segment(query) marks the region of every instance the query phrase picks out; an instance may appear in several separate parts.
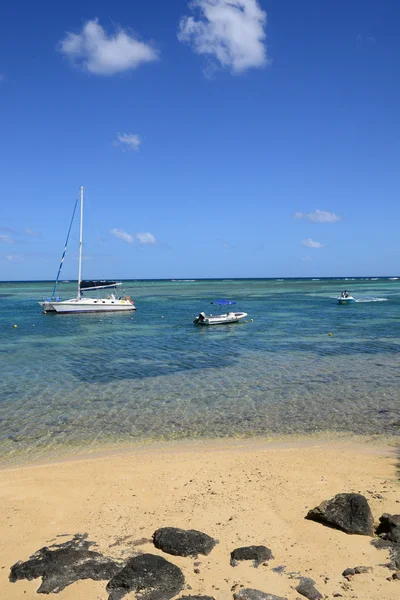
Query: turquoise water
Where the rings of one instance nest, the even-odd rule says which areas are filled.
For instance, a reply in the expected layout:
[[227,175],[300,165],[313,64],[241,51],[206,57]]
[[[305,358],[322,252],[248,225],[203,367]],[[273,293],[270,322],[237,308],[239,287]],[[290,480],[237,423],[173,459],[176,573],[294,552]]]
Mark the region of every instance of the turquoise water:
[[[136,281],[126,282],[124,290],[135,300],[137,311],[133,314],[77,315],[42,315],[38,302],[52,290],[50,282],[0,283],[1,376],[0,381],[0,452],[4,458],[22,451],[36,455],[45,449],[66,446],[92,448],[100,444],[148,439],[298,434],[329,430],[362,434],[398,434],[400,422],[400,280],[383,279]],[[236,299],[237,309],[249,312],[248,322],[210,328],[193,326],[192,321],[199,311],[218,312],[209,302],[220,297]],[[345,287],[360,301],[351,306],[339,306],[333,298]],[[75,284],[67,283],[60,286],[60,297],[67,298],[75,294]]]

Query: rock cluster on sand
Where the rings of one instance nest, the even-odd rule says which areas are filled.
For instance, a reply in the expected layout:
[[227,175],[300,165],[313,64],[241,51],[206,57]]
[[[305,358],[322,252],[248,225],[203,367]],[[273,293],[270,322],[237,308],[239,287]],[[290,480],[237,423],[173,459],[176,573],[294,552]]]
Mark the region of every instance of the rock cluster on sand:
[[[22,579],[43,578],[37,593],[57,593],[72,583],[80,579],[107,580],[108,600],[121,600],[126,594],[135,593],[140,600],[169,600],[177,596],[185,587],[185,579],[181,569],[161,556],[149,553],[134,555],[126,563],[117,562],[91,549],[93,542],[87,541],[87,535],[77,534],[69,541],[40,549],[25,562],[19,562],[11,567],[10,582]],[[337,495],[309,511],[306,517],[351,534],[374,535],[373,518],[367,501],[363,495],[350,493]],[[155,531],[152,538],[155,547],[171,555],[195,558],[199,555],[208,555],[218,542],[207,534],[196,530],[186,530],[173,527],[164,527]],[[400,515],[385,514],[380,517],[376,533],[379,537],[370,542],[379,548],[389,549],[392,561],[388,566],[395,571],[390,580],[400,579]],[[230,556],[230,564],[235,567],[239,561],[251,561],[257,567],[273,558],[271,550],[265,546],[252,545],[234,549]],[[309,600],[319,600],[323,598],[312,579],[296,574],[297,584],[296,591]],[[233,600],[286,600],[270,593],[250,588],[243,588],[234,593]],[[350,581],[356,574],[372,572],[372,567],[360,566],[347,569],[341,574]],[[184,595],[177,600],[214,600],[212,596]],[[282,573],[286,567],[280,566],[273,570]],[[151,541],[143,537],[142,542]],[[231,592],[238,587],[236,583]]]
[[109,582],[106,588],[109,593],[109,600],[120,600],[126,594],[130,592],[140,592],[140,596],[141,600],[168,600],[176,595],[183,589],[185,581],[182,571],[175,565],[169,562],[162,557],[150,554],[144,554],[135,557],[129,560],[123,569],[118,572]]
[[157,530],[153,535],[153,542],[156,548],[160,549],[168,554],[186,557],[188,556],[196,558],[199,554],[208,555],[217,543],[217,541],[206,534],[196,530],[187,530],[171,527],[165,527]]
[[318,506],[308,512],[306,518],[312,520],[322,523],[341,530],[350,534],[356,534],[374,536],[374,524],[372,512],[365,497],[360,494],[350,493],[337,494],[333,499],[331,499],[323,502]]
[[230,562],[231,566],[237,566],[239,561],[245,561],[249,560],[253,561],[254,567],[258,567],[261,564],[273,559],[273,556],[271,550],[265,546],[248,546],[246,547],[241,547],[236,549],[231,552],[231,558]]

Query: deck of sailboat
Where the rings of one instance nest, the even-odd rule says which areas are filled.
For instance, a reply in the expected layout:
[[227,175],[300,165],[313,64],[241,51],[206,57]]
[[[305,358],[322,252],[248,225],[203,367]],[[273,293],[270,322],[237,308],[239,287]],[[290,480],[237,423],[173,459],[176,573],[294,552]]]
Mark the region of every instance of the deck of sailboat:
[[72,299],[64,301],[47,301],[40,303],[45,312],[53,312],[63,314],[69,313],[100,312],[111,312],[136,310],[136,308],[131,301],[123,299],[114,299],[110,298],[102,299],[88,299]]

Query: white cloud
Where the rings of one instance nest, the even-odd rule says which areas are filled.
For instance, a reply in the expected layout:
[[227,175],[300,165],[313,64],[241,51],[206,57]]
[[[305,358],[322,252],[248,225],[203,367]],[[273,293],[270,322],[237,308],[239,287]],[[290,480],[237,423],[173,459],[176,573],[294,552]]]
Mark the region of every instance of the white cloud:
[[158,51],[150,45],[140,41],[121,28],[113,35],[108,35],[96,18],[86,22],[79,34],[68,32],[59,45],[60,52],[70,59],[73,63],[94,74],[106,76],[137,68],[142,64],[158,60]]
[[294,215],[296,219],[304,219],[311,222],[327,223],[328,222],[337,222],[343,219],[334,213],[326,211],[322,211],[316,208],[316,212],[310,213],[296,212]]
[[129,233],[123,230],[119,229],[113,229],[109,232],[119,239],[120,239],[130,244],[134,244],[134,236]]
[[301,243],[303,246],[311,248],[322,248],[326,246],[320,242],[312,240],[313,239],[310,238],[303,240]]
[[24,230],[25,234],[26,234],[32,237],[38,238],[40,237],[40,233],[36,232],[29,228],[25,227]]
[[121,145],[125,148],[132,150],[138,151],[141,143],[140,137],[136,134],[131,134],[126,133],[122,134],[117,134],[117,141],[114,142],[115,145]]
[[0,243],[8,244],[12,244],[15,243],[14,239],[9,236],[10,235],[5,235],[1,234],[0,237]]
[[190,9],[200,11],[199,20],[186,16],[182,18],[179,25],[178,36],[179,41],[188,43],[197,54],[210,56],[217,60],[219,64],[230,69],[237,74],[249,68],[259,68],[269,63],[265,45],[266,35],[264,28],[267,18],[266,12],[261,9],[257,0],[194,0],[188,4]]
[[310,256],[306,256],[300,259],[303,261],[309,262],[308,261],[312,260]]
[[156,239],[153,234],[149,233],[137,233],[136,236],[137,239],[140,244],[147,245],[156,244]]

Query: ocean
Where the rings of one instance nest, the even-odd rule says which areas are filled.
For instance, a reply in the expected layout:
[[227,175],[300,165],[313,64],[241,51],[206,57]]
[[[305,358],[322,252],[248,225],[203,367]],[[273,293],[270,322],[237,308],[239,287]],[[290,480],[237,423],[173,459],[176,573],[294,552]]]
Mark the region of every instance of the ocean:
[[[134,314],[42,315],[38,302],[51,293],[51,282],[0,282],[0,356],[0,455],[5,460],[26,455],[33,458],[52,451],[94,449],[109,444],[190,438],[207,438],[296,435],[324,432],[393,436],[400,432],[400,280],[385,278],[340,278],[332,279],[151,280],[124,281],[124,291],[133,297],[137,310]],[[220,297],[237,301],[236,309],[248,312],[247,322],[213,327],[195,327],[192,320],[201,311],[217,313],[217,306],[209,304]],[[339,306],[334,299],[345,288],[359,300],[350,306]],[[61,298],[74,297],[76,283],[61,283],[58,291]]]

